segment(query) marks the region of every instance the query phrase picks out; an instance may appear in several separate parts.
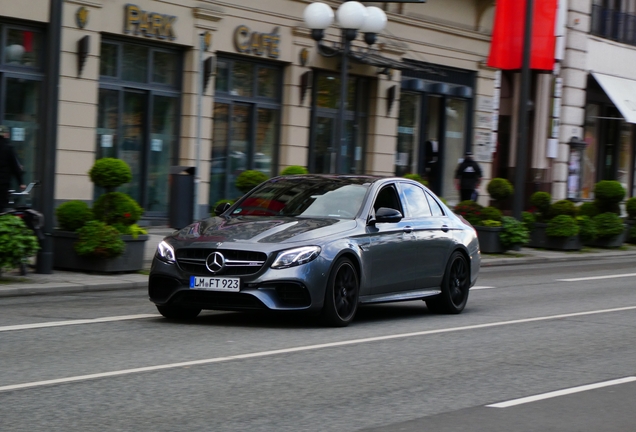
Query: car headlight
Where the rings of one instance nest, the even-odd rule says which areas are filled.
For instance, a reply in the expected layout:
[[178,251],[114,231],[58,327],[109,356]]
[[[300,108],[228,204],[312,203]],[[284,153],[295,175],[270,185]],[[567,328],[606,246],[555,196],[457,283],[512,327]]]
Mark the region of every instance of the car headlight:
[[317,246],[306,246],[281,252],[271,266],[274,269],[281,269],[296,266],[307,263],[318,257],[321,251],[321,248]]
[[173,263],[176,261],[174,249],[170,244],[165,241],[161,241],[158,245],[157,250],[157,255],[165,261]]

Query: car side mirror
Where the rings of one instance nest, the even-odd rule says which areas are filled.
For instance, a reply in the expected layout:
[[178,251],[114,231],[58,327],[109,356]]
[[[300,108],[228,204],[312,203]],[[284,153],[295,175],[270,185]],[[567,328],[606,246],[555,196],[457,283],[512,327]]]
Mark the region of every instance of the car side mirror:
[[218,216],[219,216],[231,207],[231,204],[227,202],[222,203],[218,204],[214,210],[215,215]]
[[369,222],[369,224],[373,225],[376,223],[396,223],[400,221],[403,217],[400,211],[391,208],[381,207],[375,212],[375,218],[372,218]]

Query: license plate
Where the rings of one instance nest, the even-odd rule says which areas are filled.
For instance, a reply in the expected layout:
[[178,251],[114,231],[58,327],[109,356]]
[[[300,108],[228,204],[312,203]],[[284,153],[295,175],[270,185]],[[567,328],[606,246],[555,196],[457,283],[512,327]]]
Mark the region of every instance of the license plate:
[[240,292],[240,278],[211,277],[205,277],[191,276],[190,281],[190,289],[218,291],[235,292]]

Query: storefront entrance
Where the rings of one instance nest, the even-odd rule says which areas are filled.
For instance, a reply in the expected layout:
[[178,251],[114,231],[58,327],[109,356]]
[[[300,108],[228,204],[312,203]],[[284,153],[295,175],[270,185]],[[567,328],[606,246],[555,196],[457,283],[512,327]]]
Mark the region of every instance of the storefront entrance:
[[41,121],[41,101],[43,73],[43,33],[38,30],[20,26],[0,24],[0,102],[0,123],[9,127],[11,131],[10,140],[25,171],[23,181],[27,183],[41,179],[40,172],[40,164],[45,162],[38,159],[43,153],[40,127]]
[[169,168],[176,163],[180,96],[180,84],[181,56],[179,52],[156,47],[105,40],[102,44],[97,134],[97,158],[114,157],[124,160],[131,168],[133,177],[131,182],[120,187],[119,191],[127,193],[144,208],[146,217],[163,217],[167,216],[169,191],[168,184]]

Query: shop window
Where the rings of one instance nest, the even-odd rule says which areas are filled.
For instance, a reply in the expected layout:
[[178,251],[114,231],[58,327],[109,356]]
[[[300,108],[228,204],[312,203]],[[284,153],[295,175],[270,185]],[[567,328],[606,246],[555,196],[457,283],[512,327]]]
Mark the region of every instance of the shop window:
[[5,65],[12,66],[40,68],[42,64],[41,58],[42,50],[42,34],[34,31],[10,28],[7,31],[6,41],[3,50],[4,54],[3,59]]
[[122,80],[143,83],[148,82],[148,48],[140,45],[124,44],[123,47],[123,57]]
[[272,63],[264,63],[236,58],[221,58],[217,59],[212,142],[209,203],[212,209],[216,202],[222,199],[233,199],[241,194],[235,187],[236,178],[245,170],[259,170],[269,177],[276,175],[277,166],[276,161],[280,131],[280,110],[282,75],[281,68]]
[[600,106],[596,104],[588,104],[586,108],[586,116],[584,132],[585,136],[584,140],[587,144],[583,157],[581,191],[581,198],[586,200],[594,198],[593,194],[594,186],[596,182],[597,176],[596,162],[598,145],[598,122]]
[[178,73],[177,67],[178,65],[178,56],[174,53],[158,51],[154,51],[153,56],[153,82],[156,83],[170,85],[176,85],[176,81]]
[[100,75],[102,76],[117,77],[118,65],[118,46],[114,44],[108,43],[101,43],[100,60]]
[[459,161],[463,158],[466,144],[466,123],[467,101],[462,99],[448,98],[445,110],[446,124],[443,165],[442,196],[449,201],[459,202],[459,194],[454,185],[454,174]]
[[419,133],[418,129],[419,121],[421,98],[417,93],[407,92],[403,92],[400,97],[398,125],[398,132],[397,151],[395,165],[395,175],[400,177],[406,174],[416,172],[414,165],[416,144],[419,138]]

